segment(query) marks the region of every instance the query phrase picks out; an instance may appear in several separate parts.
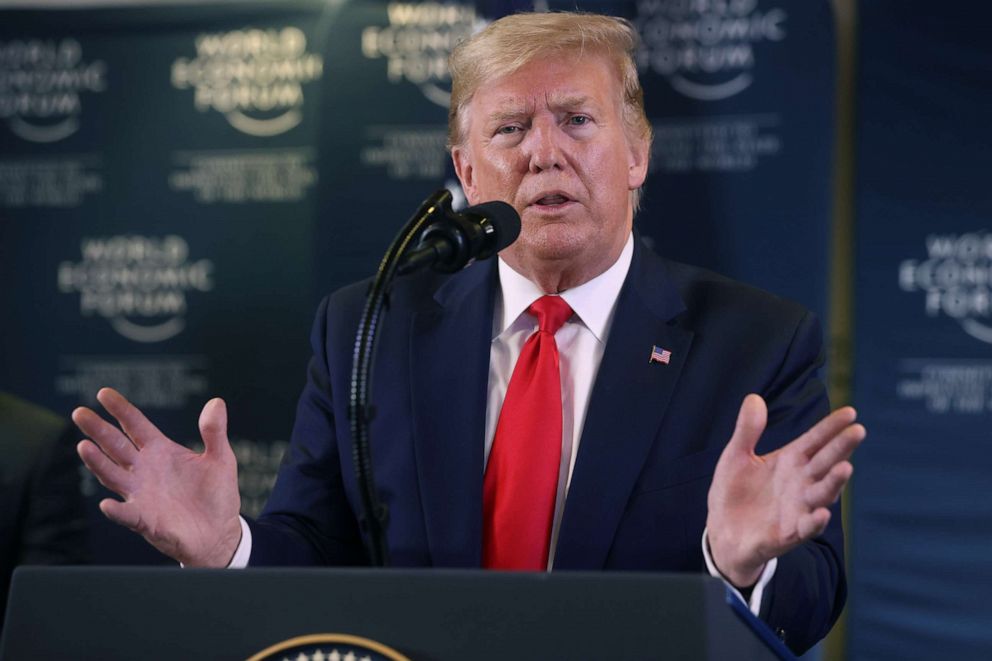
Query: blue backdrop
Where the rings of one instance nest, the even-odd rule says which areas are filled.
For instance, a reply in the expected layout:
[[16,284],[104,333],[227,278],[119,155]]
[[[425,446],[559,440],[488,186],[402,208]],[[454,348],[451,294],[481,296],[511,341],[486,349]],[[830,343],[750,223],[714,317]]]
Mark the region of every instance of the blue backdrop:
[[860,6],[860,65],[857,174],[857,238],[855,399],[870,434],[857,456],[852,498],[850,636],[852,659],[978,659],[992,656],[989,554],[992,544],[992,500],[987,496],[992,460],[992,235],[992,191],[990,187],[992,56],[987,34],[992,11],[977,3],[934,3],[921,0],[873,0]]

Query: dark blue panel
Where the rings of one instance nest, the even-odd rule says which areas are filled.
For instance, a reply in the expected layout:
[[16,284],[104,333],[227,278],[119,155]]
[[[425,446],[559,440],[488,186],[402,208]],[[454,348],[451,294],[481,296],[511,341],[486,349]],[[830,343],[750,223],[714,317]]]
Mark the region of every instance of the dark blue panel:
[[988,118],[992,102],[992,51],[986,34],[992,11],[975,3],[876,0],[860,3],[860,62],[858,135],[855,399],[870,433],[856,460],[852,516],[850,658],[883,659],[988,658],[992,653],[989,551],[992,546],[992,500],[987,496],[992,460],[992,316],[990,305],[992,274],[992,189],[988,186],[992,133]]
[[833,18],[828,1],[790,2],[779,0],[755,0],[720,2],[687,2],[672,0],[644,0],[634,3],[633,20],[641,32],[643,44],[639,60],[648,113],[656,129],[652,166],[639,223],[664,254],[713,269],[803,303],[825,318],[829,269],[834,121],[835,49]]

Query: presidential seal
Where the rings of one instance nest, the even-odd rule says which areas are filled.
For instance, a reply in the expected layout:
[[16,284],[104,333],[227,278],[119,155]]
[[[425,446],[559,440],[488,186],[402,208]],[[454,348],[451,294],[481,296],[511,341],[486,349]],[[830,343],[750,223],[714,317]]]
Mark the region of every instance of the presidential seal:
[[247,661],[282,661],[286,660],[299,661],[410,661],[410,659],[391,648],[375,641],[360,637],[346,634],[314,634],[293,638],[271,646],[250,657]]

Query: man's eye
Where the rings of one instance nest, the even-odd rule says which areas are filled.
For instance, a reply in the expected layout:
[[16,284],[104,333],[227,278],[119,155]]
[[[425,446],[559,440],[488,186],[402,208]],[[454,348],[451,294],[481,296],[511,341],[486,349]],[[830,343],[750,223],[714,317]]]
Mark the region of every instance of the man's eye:
[[512,125],[503,126],[498,129],[497,132],[499,134],[507,135],[515,133],[519,131],[519,127]]
[[579,115],[574,115],[569,118],[570,125],[581,126],[588,124],[590,120],[589,116]]

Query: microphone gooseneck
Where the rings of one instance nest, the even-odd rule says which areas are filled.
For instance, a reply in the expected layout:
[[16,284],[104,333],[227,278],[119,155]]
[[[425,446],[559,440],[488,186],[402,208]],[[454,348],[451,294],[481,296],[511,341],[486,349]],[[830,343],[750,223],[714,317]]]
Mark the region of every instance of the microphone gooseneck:
[[389,566],[389,557],[386,530],[389,509],[380,500],[375,487],[370,444],[370,425],[374,410],[371,400],[371,385],[376,343],[390,289],[396,276],[430,264],[442,272],[456,272],[474,260],[491,257],[514,241],[520,233],[520,219],[513,207],[503,202],[488,202],[457,212],[451,210],[451,192],[439,190],[426,199],[394,239],[381,261],[368,291],[356,334],[349,397],[349,419],[352,438],[352,452],[361,504],[360,525],[366,536],[370,563],[374,566]]

